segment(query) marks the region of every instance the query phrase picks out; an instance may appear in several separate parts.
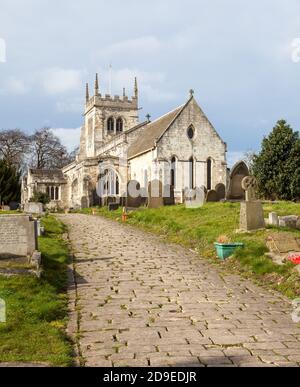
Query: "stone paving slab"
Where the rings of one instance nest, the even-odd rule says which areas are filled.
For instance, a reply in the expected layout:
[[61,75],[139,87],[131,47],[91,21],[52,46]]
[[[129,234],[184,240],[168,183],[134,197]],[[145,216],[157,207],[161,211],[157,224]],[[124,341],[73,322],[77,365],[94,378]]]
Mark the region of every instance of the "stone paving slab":
[[300,328],[291,320],[292,306],[290,301],[279,293],[270,292],[237,275],[228,275],[199,257],[194,253],[179,246],[165,243],[155,236],[126,225],[122,225],[105,218],[76,214],[58,216],[69,228],[69,235],[73,251],[76,287],[71,280],[69,289],[71,310],[69,332],[75,336],[79,333],[78,352],[84,360],[86,366],[107,366],[111,367],[130,366],[210,367],[221,366],[227,367],[242,366],[249,367],[300,366]]

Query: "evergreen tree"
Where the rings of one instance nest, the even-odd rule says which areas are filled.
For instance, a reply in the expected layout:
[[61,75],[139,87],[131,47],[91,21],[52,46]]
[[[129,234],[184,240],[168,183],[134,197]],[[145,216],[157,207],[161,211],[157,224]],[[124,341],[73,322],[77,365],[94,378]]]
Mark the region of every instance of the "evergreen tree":
[[3,203],[7,205],[11,202],[19,202],[20,200],[21,187],[20,182],[20,174],[17,170],[15,166],[9,164],[4,160],[0,160],[0,203]]
[[299,132],[295,132],[284,120],[279,120],[270,135],[263,140],[260,154],[255,156],[253,160],[253,172],[257,179],[261,196],[267,199],[278,200],[298,200],[300,197],[300,143]]

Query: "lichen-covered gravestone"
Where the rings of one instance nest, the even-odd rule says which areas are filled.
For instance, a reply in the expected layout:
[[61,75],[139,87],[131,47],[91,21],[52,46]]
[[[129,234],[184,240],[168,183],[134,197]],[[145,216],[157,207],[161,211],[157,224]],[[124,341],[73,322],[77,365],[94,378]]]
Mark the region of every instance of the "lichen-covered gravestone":
[[257,182],[255,177],[249,176],[243,179],[242,183],[242,187],[245,191],[246,195],[246,201],[241,203],[240,223],[240,227],[241,231],[253,231],[265,228],[265,222],[262,204],[261,201],[257,200],[256,195]]
[[44,207],[42,203],[30,202],[28,203],[26,203],[24,207],[24,212],[30,214],[42,214],[44,211]]
[[140,187],[141,189],[140,184],[139,182],[135,180],[132,180],[128,182],[127,186],[127,190],[126,207],[133,208],[138,208],[141,206],[142,202],[141,192]]
[[207,202],[219,202],[219,198],[217,192],[214,190],[210,190],[209,192],[208,190],[207,197]]
[[5,323],[6,321],[6,304],[4,300],[0,298],[0,323]]
[[148,188],[148,208],[156,208],[163,207],[164,205],[163,190],[163,186],[161,181],[159,180],[154,180],[149,183]]
[[272,234],[268,236],[266,244],[269,250],[268,256],[277,264],[283,264],[288,258],[292,253],[300,253],[300,238],[295,237],[295,236],[288,233],[275,233],[277,234]]
[[218,200],[221,201],[225,199],[226,195],[226,189],[225,185],[220,183],[216,186],[215,191],[216,191],[218,196]]
[[206,200],[206,194],[203,188],[202,187],[198,187],[194,190],[186,189],[185,192],[185,204],[187,208],[197,208],[201,207],[205,204]]
[[11,262],[30,263],[38,268],[40,264],[40,253],[37,252],[38,247],[37,236],[37,223],[30,216],[24,215],[0,215],[0,260],[1,266],[5,267],[6,264]]

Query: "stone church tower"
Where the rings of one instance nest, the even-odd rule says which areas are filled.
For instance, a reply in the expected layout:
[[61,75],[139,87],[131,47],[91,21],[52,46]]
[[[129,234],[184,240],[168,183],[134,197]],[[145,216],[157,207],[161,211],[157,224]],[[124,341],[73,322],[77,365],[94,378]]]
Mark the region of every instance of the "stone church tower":
[[123,89],[123,97],[116,95],[113,97],[110,95],[102,95],[99,86],[98,74],[96,74],[94,89],[94,96],[90,98],[89,89],[89,85],[86,83],[86,100],[84,116],[85,123],[81,130],[81,134],[79,160],[96,157],[103,145],[113,139],[117,135],[121,134],[134,127],[139,124],[138,109],[138,90],[137,79],[135,79],[134,90],[134,95],[130,100]]

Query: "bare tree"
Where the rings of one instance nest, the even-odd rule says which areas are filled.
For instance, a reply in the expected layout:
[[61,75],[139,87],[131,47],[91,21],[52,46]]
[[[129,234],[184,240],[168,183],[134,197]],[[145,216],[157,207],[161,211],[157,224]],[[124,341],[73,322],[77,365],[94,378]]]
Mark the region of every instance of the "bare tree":
[[31,138],[31,161],[30,163],[33,168],[40,169],[44,169],[61,168],[69,163],[69,156],[66,147],[63,146],[60,141],[59,138],[54,135],[50,128],[46,127],[36,131]]
[[14,129],[10,130],[5,130],[0,132],[0,158],[6,161],[9,165],[13,165],[18,169],[22,166],[25,156],[29,149],[30,139],[25,133],[18,129]]

